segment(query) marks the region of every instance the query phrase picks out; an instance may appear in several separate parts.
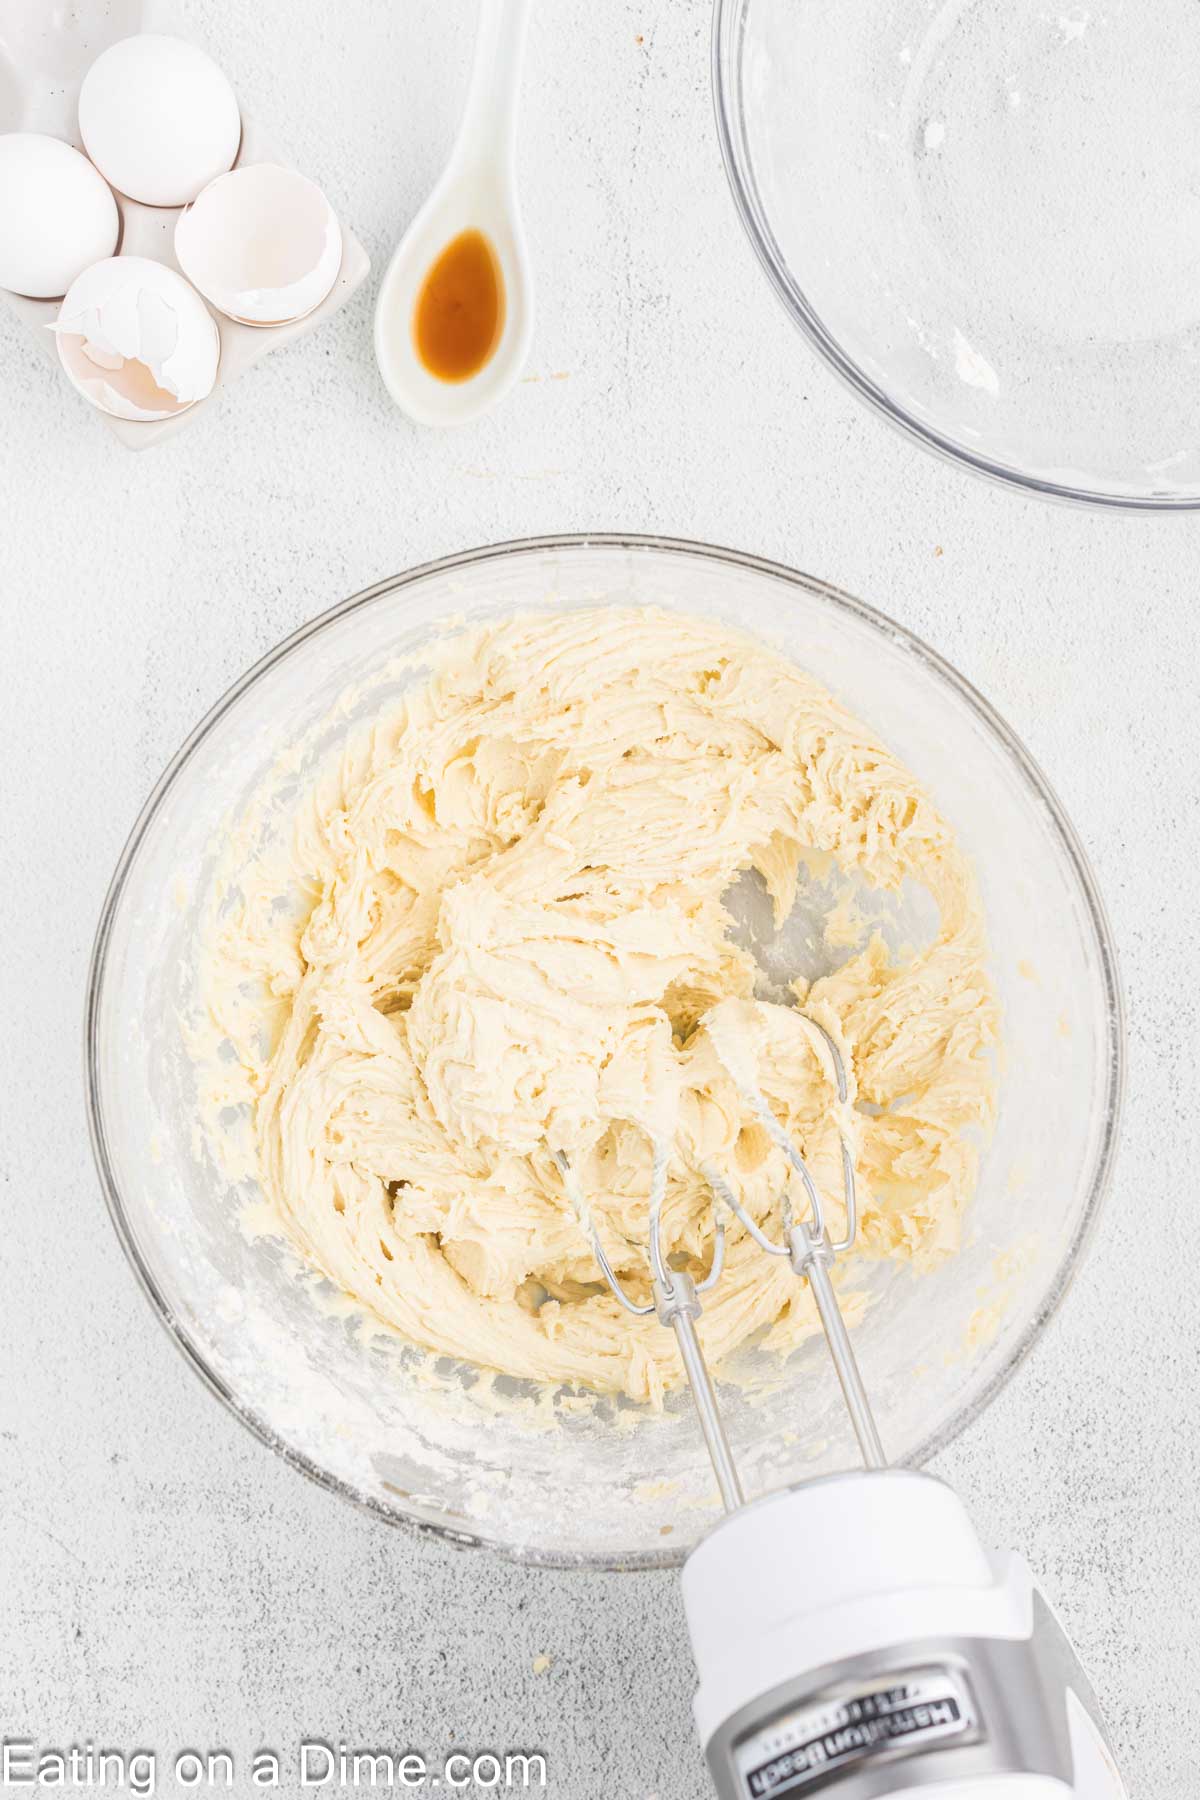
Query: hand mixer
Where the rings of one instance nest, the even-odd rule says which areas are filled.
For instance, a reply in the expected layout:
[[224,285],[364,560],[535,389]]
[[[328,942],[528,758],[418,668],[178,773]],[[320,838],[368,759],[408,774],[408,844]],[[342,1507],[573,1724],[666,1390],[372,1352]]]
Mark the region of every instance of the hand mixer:
[[[702,1280],[669,1265],[661,1237],[670,1147],[654,1136],[649,1221],[650,1303],[633,1300],[611,1265],[566,1157],[556,1158],[605,1280],[623,1307],[674,1329],[727,1517],[692,1551],[682,1574],[685,1608],[700,1681],[693,1709],[719,1800],[782,1800],[782,1796],[858,1800],[1127,1800],[1093,1694],[1063,1629],[1020,1556],[985,1552],[958,1497],[934,1476],[889,1467],[832,1280],[832,1263],[856,1241],[858,1213],[853,1152],[840,1131],[846,1226],[835,1242],[827,1229],[821,1195],[806,1162],[758,1089],[724,1056],[718,1034],[709,1036],[752,1115],[781,1149],[805,1196],[805,1211],[795,1218],[787,1189],[781,1198],[782,1240],[776,1242],[754,1221],[718,1169],[702,1170],[718,1202],[712,1263]],[[864,1470],[820,1477],[747,1504],[696,1330],[702,1295],[721,1278],[725,1238],[721,1206],[733,1214],[766,1255],[787,1257],[798,1280],[808,1282],[861,1452]],[[802,1013],[842,1109],[848,1094],[845,1064],[835,1039],[815,1020]]]

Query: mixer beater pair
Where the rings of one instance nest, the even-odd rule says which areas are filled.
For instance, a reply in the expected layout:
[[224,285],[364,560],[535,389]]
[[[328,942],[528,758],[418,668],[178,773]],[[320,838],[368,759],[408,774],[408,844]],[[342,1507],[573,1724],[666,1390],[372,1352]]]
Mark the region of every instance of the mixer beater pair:
[[[858,1206],[854,1154],[844,1130],[839,1129],[845,1223],[841,1238],[831,1239],[821,1193],[803,1154],[774,1114],[764,1094],[733,1069],[722,1054],[721,1032],[710,1032],[711,1044],[753,1117],[780,1150],[799,1181],[805,1197],[805,1209],[797,1218],[786,1183],[780,1198],[782,1241],[773,1240],[751,1216],[719,1169],[707,1163],[701,1171],[716,1200],[713,1250],[708,1271],[699,1281],[686,1271],[671,1268],[663,1249],[662,1216],[666,1193],[669,1146],[653,1132],[648,1247],[652,1300],[637,1302],[629,1293],[605,1251],[590,1208],[564,1153],[555,1155],[566,1188],[605,1280],[622,1307],[635,1317],[656,1314],[661,1324],[673,1328],[724,1507],[729,1512],[744,1504],[745,1498],[697,1331],[702,1295],[717,1285],[725,1265],[725,1208],[767,1256],[787,1258],[798,1280],[809,1285],[866,1468],[885,1468],[886,1458],[830,1273],[836,1258],[852,1249],[857,1236]],[[804,1013],[798,1014],[812,1035],[814,1053],[823,1059],[840,1110],[847,1106],[849,1090],[844,1056],[832,1035],[816,1020]]]

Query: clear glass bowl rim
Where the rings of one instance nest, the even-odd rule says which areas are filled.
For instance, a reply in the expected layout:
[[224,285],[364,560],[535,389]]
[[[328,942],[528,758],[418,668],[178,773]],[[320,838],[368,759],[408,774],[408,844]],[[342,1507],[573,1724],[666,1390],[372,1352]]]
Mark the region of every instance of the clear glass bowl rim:
[[1001,484],[1048,499],[1089,506],[1151,512],[1186,512],[1200,508],[1200,493],[1164,496],[1135,490],[1101,491],[1055,482],[1013,466],[994,461],[945,436],[913,416],[865,373],[833,336],[795,278],[776,240],[758,193],[744,131],[737,85],[737,60],[730,47],[738,38],[751,0],[714,0],[711,52],[712,83],[717,132],[728,181],[742,225],[772,287],[788,315],[847,386],[907,436],[944,459]]
[[921,1467],[973,1423],[1021,1364],[1066,1294],[1093,1236],[1114,1160],[1125,1081],[1124,1007],[1111,928],[1085,852],[1055,793],[1016,735],[979,692],[931,647],[880,611],[820,579],[771,560],[699,541],[636,533],[562,533],[508,541],[434,559],[364,589],[303,624],[249,668],[204,715],[166,767],[140,811],[121,854],[102,907],[89,965],[84,1012],[84,1072],[89,1135],[98,1175],[115,1232],[150,1304],[172,1341],[206,1385],[259,1440],[315,1482],[389,1524],[432,1535],[456,1547],[486,1547],[519,1562],[543,1567],[639,1570],[679,1567],[686,1552],[665,1548],[616,1557],[603,1553],[563,1554],[499,1542],[385,1505],[298,1453],[227,1386],[171,1307],[140,1252],[108,1147],[100,1066],[100,1029],[107,959],[113,927],[142,840],[167,802],[179,773],[234,703],[292,651],[334,625],[343,616],[430,578],[472,565],[547,552],[604,547],[635,553],[654,552],[740,567],[812,594],[903,646],[954,690],[1008,753],[1035,797],[1045,808],[1084,898],[1106,996],[1109,1029],[1104,1120],[1086,1203],[1074,1235],[1040,1307],[1006,1363],[979,1394],[907,1457],[905,1467]]

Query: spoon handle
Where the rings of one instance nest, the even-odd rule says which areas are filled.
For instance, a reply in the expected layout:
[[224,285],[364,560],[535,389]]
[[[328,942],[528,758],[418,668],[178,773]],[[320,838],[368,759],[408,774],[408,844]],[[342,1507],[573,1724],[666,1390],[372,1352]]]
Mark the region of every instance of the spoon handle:
[[532,0],[480,0],[480,15],[468,93],[454,154],[454,162],[472,162],[505,167],[513,160],[524,49]]

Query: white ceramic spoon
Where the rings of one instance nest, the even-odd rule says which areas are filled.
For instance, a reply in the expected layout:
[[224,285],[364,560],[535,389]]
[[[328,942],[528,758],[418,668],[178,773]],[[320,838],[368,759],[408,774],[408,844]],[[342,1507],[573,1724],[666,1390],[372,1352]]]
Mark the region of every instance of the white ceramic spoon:
[[[483,0],[465,111],[446,169],[395,251],[384,276],[376,304],[374,338],[377,363],[392,398],[416,423],[449,426],[472,419],[496,403],[513,385],[526,359],[532,330],[532,285],[516,190],[515,145],[520,76],[531,0]],[[475,228],[486,235],[499,262],[505,293],[505,315],[500,340],[485,365],[465,381],[446,381],[428,372],[417,353],[411,321],[423,280],[444,249],[461,233]]]

